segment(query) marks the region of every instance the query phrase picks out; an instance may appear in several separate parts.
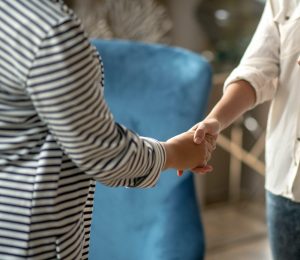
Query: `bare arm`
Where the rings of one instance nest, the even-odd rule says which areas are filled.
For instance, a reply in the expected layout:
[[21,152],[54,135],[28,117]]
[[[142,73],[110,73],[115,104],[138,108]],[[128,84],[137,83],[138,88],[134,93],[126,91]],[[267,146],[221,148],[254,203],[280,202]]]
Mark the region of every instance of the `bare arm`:
[[253,88],[247,81],[241,80],[229,85],[224,95],[206,118],[212,118],[217,119],[220,124],[220,130],[222,130],[229,126],[229,125],[245,112],[251,108],[255,104],[256,98],[255,90]]
[[194,139],[196,143],[201,143],[206,133],[217,136],[219,133],[221,131],[227,127],[246,111],[253,107],[256,101],[256,94],[254,88],[246,80],[240,80],[233,83],[228,86],[226,91],[223,96],[208,115],[205,119],[194,127],[195,132]]

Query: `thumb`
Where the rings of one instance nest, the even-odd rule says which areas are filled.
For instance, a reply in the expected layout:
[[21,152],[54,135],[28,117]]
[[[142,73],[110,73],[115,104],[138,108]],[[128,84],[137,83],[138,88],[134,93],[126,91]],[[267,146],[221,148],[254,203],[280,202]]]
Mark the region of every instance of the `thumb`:
[[208,134],[212,136],[216,139],[220,131],[220,123],[217,119],[211,118],[210,119],[206,119],[198,124],[192,129],[195,131],[194,136],[194,141],[196,144],[200,144],[203,140],[205,138],[206,134]]
[[206,125],[203,123],[199,123],[196,130],[195,129],[194,136],[194,141],[196,144],[200,144],[203,140],[206,134]]

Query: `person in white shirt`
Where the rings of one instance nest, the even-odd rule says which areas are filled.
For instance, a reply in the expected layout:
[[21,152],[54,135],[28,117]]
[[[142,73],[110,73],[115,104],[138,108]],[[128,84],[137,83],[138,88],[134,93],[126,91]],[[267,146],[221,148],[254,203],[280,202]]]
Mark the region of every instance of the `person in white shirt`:
[[300,93],[300,9],[299,0],[267,0],[263,14],[254,36],[239,65],[229,76],[224,85],[224,95],[204,120],[195,126],[196,132],[194,138],[195,143],[200,142],[207,133],[216,135],[229,125],[246,111],[265,101],[272,100],[268,120],[266,144],[266,182],[265,186],[267,191],[267,215],[271,247],[274,259],[287,260],[300,259],[300,172],[299,168],[300,154],[300,111],[299,107]]

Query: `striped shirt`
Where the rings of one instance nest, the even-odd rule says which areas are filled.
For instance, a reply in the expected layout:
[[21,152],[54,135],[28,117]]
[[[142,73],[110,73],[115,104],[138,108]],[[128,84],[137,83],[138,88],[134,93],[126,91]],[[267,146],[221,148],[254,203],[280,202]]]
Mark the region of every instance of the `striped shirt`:
[[103,98],[102,71],[97,52],[90,44],[79,21],[73,12],[57,1],[43,0],[0,0],[0,187],[0,259],[88,259],[89,236],[95,186],[95,180],[109,186],[148,187],[155,185],[165,161],[165,152],[161,144],[154,140],[140,137],[115,122]]

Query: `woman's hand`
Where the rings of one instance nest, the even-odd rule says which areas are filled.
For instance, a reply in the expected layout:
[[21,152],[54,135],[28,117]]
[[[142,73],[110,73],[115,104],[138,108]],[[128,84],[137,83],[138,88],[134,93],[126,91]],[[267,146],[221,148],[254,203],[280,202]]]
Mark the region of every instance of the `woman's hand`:
[[190,130],[194,132],[194,142],[198,144],[199,144],[202,142],[206,135],[214,137],[215,139],[216,140],[219,133],[221,129],[220,124],[218,120],[214,118],[207,118],[209,119],[205,119],[194,126]]
[[167,154],[167,159],[165,168],[173,168],[182,170],[198,168],[199,167],[205,167],[211,156],[211,154],[215,148],[215,138],[208,136],[199,144],[194,143],[194,130],[190,130],[168,140],[167,142],[163,143],[165,147]]
[[[191,128],[190,131],[194,133],[194,141],[196,144],[200,144],[204,141],[206,141],[210,140],[211,143],[213,139],[213,151],[216,147],[216,141],[219,133],[221,129],[220,124],[218,120],[214,118],[209,118],[200,122]],[[200,174],[204,174],[212,171],[213,169],[214,168],[210,165],[205,164],[201,165],[197,165],[199,166],[190,169],[193,173]],[[178,169],[178,175],[180,176],[182,175],[182,171]],[[209,161],[208,159],[207,162]]]

